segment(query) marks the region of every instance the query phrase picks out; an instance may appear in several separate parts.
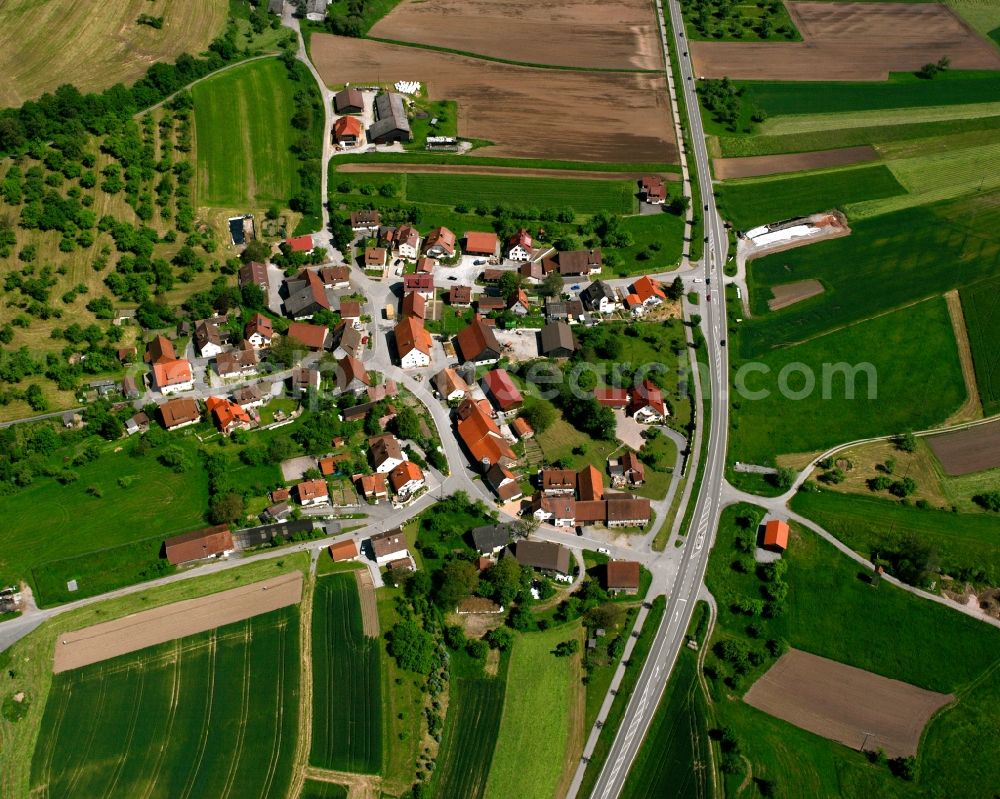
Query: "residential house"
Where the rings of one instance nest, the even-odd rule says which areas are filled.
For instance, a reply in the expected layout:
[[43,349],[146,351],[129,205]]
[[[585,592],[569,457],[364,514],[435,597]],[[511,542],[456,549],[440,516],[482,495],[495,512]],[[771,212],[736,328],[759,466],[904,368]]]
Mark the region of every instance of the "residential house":
[[330,343],[331,337],[329,329],[325,326],[299,322],[291,322],[287,330],[286,336],[311,351],[321,351],[327,348]]
[[492,257],[497,255],[499,247],[499,243],[497,235],[491,232],[485,232],[471,231],[465,233],[465,238],[464,254],[469,255]]
[[620,527],[642,527],[649,523],[651,511],[651,504],[649,499],[632,497],[628,495],[612,495],[607,498],[607,513],[606,524],[609,528]]
[[551,468],[541,470],[539,480],[540,487],[543,494],[547,496],[572,496],[576,493],[577,485],[577,473],[571,469],[559,469]]
[[[456,411],[456,425],[457,433],[472,461],[485,470],[496,462],[508,467],[516,462],[516,456],[488,411],[475,401],[467,398],[461,402]],[[483,401],[488,407],[488,402]]]
[[322,279],[315,271],[304,269],[295,278],[286,280],[285,285],[287,296],[284,305],[286,315],[295,320],[310,318],[317,312],[321,310],[332,310]]
[[292,252],[307,253],[313,251],[314,243],[311,235],[303,235],[287,239],[283,242]]
[[165,556],[172,565],[179,565],[212,557],[226,557],[236,548],[228,525],[219,525],[212,527],[187,533],[167,539],[164,543]]
[[333,98],[334,104],[334,108],[337,114],[362,114],[364,105],[362,92],[357,89],[348,87],[336,93]]
[[123,377],[122,384],[122,390],[123,396],[127,399],[137,399],[141,394],[141,393],[136,380],[133,375],[128,374]]
[[497,284],[499,281],[508,270],[496,268],[488,268],[483,271],[481,277],[483,282],[487,284]]
[[641,385],[633,388],[630,393],[629,411],[635,420],[641,423],[650,423],[662,421],[669,414],[660,389],[647,378]]
[[345,147],[351,147],[356,146],[361,143],[363,128],[361,121],[358,118],[350,116],[341,116],[334,123],[331,133],[332,141]]
[[381,224],[380,211],[369,209],[362,210],[354,211],[350,212],[350,222],[352,230],[356,233],[366,233],[374,235],[378,232]]
[[377,502],[388,498],[388,492],[385,474],[379,473],[371,475],[358,475],[355,480],[359,491],[366,500]]
[[540,337],[541,343],[541,351],[544,356],[552,358],[566,358],[571,356],[576,349],[573,333],[569,325],[564,322],[550,322],[541,329]]
[[370,537],[369,542],[376,564],[385,565],[391,561],[409,557],[406,539],[401,528],[397,527]]
[[386,229],[386,242],[395,249],[400,257],[412,260],[416,259],[419,254],[421,237],[417,229],[410,225],[404,225],[396,229]]
[[488,325],[478,314],[469,325],[457,334],[455,341],[461,363],[471,362],[481,365],[495,363],[500,357],[501,349],[492,327]]
[[667,197],[667,187],[662,176],[656,175],[643,176],[639,181],[639,196],[641,201],[653,205],[662,205],[665,201]]
[[584,314],[584,308],[582,302],[577,299],[570,299],[572,300],[560,301],[549,300],[546,304],[545,311],[547,321],[552,322],[577,322]]
[[368,270],[383,270],[388,261],[388,249],[381,247],[366,247],[364,253],[364,268]]
[[516,477],[508,468],[497,463],[489,467],[483,475],[483,479],[486,484],[498,497],[503,502],[511,502],[521,499],[523,495]]
[[626,594],[633,595],[638,593],[640,582],[640,564],[636,561],[611,560],[606,564],[605,585],[606,590],[612,594]]
[[188,398],[178,398],[165,401],[157,407],[165,429],[173,430],[197,423],[201,420],[201,414],[196,401]]
[[411,461],[407,460],[395,467],[389,474],[389,482],[395,492],[405,498],[426,485],[424,475],[419,466]]
[[550,257],[543,259],[543,267],[546,275],[554,271],[565,277],[581,277],[599,273],[602,268],[602,254],[600,249],[559,252]]
[[512,430],[519,440],[524,440],[529,439],[534,437],[534,430],[528,421],[523,417],[516,417],[511,425]]
[[474,547],[482,556],[495,555],[509,545],[515,533],[515,526],[510,523],[503,523],[476,527],[471,532]]
[[253,423],[247,411],[238,404],[226,398],[212,396],[205,401],[206,409],[212,416],[218,428],[223,434],[227,435],[238,429],[249,429]]
[[348,356],[360,359],[363,353],[367,339],[362,332],[344,321],[335,326],[330,338],[330,346],[334,357],[338,359]]
[[252,408],[261,407],[269,401],[272,396],[268,387],[261,383],[255,383],[237,387],[233,392],[233,400],[245,410]]
[[539,261],[525,261],[518,267],[517,271],[524,281],[534,284],[540,283],[544,280],[545,274],[543,263]]
[[292,370],[290,378],[290,385],[292,396],[299,397],[306,394],[311,390],[318,391],[321,383],[321,376],[318,370],[307,367],[299,367]]
[[421,274],[433,274],[434,270],[437,266],[438,262],[434,257],[422,256],[417,259],[415,269],[416,273]]
[[419,368],[429,366],[431,362],[432,346],[432,339],[420,320],[407,315],[395,326],[394,335],[400,366],[405,369]]
[[604,499],[604,490],[602,474],[593,465],[589,465],[581,469],[577,476],[577,493],[580,500],[585,501],[598,501]]
[[325,288],[332,289],[346,289],[350,287],[350,268],[347,266],[325,266],[318,269],[318,274]]
[[579,296],[587,310],[604,314],[610,313],[617,309],[617,297],[614,290],[605,282],[598,280],[589,284],[581,291]]
[[401,317],[412,317],[418,320],[422,323],[426,316],[426,304],[427,302],[421,293],[415,291],[404,295],[401,307]]
[[269,290],[270,283],[267,270],[267,265],[259,262],[250,262],[242,265],[239,270],[238,275],[238,283],[241,288],[247,285],[256,285],[260,287],[266,297]]
[[271,320],[267,317],[259,313],[255,313],[251,320],[246,324],[244,332],[245,338],[255,350],[264,349],[269,348],[274,334]]
[[635,452],[627,451],[619,460],[622,471],[622,476],[628,485],[635,486],[639,486],[644,484],[645,480],[644,465]]
[[507,242],[506,253],[509,260],[526,262],[531,260],[533,252],[533,243],[532,238],[526,230],[521,228],[518,232],[510,237]]
[[476,301],[477,311],[482,314],[485,314],[496,311],[502,311],[506,308],[507,304],[506,300],[502,297],[498,296],[494,296],[480,295]]
[[461,376],[452,368],[448,367],[437,373],[433,379],[433,383],[438,393],[444,400],[449,402],[455,400],[464,398],[467,394],[469,390],[469,386]]
[[411,131],[403,99],[399,93],[378,93],[375,98],[373,107],[375,122],[368,130],[368,141],[373,144],[383,144],[403,142],[409,142],[411,138]]
[[788,523],[782,520],[772,519],[765,524],[762,542],[764,548],[774,551],[782,552],[787,549],[790,529]]
[[571,568],[570,550],[560,544],[542,541],[520,540],[514,546],[514,557],[523,566],[528,566],[543,572],[547,572],[565,576],[570,574]]
[[424,251],[426,255],[435,258],[452,258],[455,254],[456,236],[451,230],[445,227],[438,227],[430,231],[427,235],[424,244]]
[[531,308],[531,304],[527,294],[524,289],[519,288],[516,293],[511,297],[507,307],[513,313],[518,316],[524,316],[528,314]]
[[407,460],[399,442],[394,435],[386,433],[382,435],[373,437],[368,439],[368,452],[369,460],[376,472],[380,474],[387,474],[391,472],[398,466]]
[[357,545],[352,539],[346,539],[334,543],[330,545],[329,550],[331,557],[334,562],[339,562],[352,561],[357,558],[359,553]]
[[192,389],[194,384],[192,368],[188,361],[177,357],[172,343],[162,335],[157,335],[147,347],[147,357],[152,366],[153,386],[165,395]]
[[463,307],[467,308],[471,305],[472,293],[472,288],[468,286],[452,286],[449,291],[449,303],[454,307]]
[[403,275],[403,290],[404,296],[412,292],[420,293],[426,300],[430,300],[434,299],[435,289],[432,275],[424,273],[416,273]]
[[523,398],[518,388],[506,370],[502,369],[494,369],[487,372],[481,380],[481,386],[496,410],[498,418],[513,414],[523,406]]
[[356,300],[341,299],[339,307],[339,313],[342,321],[356,325],[360,322],[361,312],[362,307],[360,302]]
[[635,315],[640,315],[651,309],[663,304],[667,299],[660,283],[648,276],[644,276],[633,283],[625,300],[626,307]]
[[327,483],[324,479],[313,479],[303,481],[296,485],[293,490],[300,505],[304,507],[311,507],[329,503],[329,495]]
[[256,373],[258,365],[258,355],[249,341],[244,340],[238,349],[225,352],[218,355],[215,362],[217,373],[224,378],[237,377],[249,375]]
[[346,392],[361,393],[371,386],[371,380],[362,362],[351,356],[347,356],[337,361],[336,368],[336,384],[339,392]]

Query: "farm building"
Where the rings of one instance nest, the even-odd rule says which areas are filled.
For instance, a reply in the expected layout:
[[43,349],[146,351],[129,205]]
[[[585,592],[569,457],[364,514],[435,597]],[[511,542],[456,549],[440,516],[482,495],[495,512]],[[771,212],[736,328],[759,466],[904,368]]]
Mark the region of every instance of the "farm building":
[[433,343],[430,335],[421,321],[412,317],[405,317],[395,326],[394,335],[400,365],[404,368],[416,368],[429,366],[431,362],[431,355]]
[[539,477],[539,484],[543,493],[548,496],[571,495],[575,494],[577,486],[577,474],[573,469],[551,468],[541,470]]
[[409,557],[407,545],[402,529],[398,527],[372,536],[369,540],[372,552],[378,565],[383,565],[395,560]]
[[288,239],[283,243],[289,247],[292,252],[308,253],[312,251],[313,247],[313,240],[311,235],[303,235]]
[[[467,398],[461,402],[456,411],[457,418],[456,425],[458,436],[464,445],[472,461],[485,469],[496,463],[506,466],[516,463],[516,456],[510,446],[501,433],[499,428],[488,412],[478,402]],[[483,401],[488,407],[488,402]]]
[[241,266],[238,275],[238,281],[241,288],[245,286],[254,284],[259,286],[266,295],[269,288],[269,281],[266,264],[255,262],[250,262]]
[[363,128],[361,121],[357,117],[347,116],[342,116],[335,121],[331,133],[333,142],[345,146],[355,146],[360,145]]
[[545,276],[545,272],[542,262],[538,261],[524,261],[517,269],[518,274],[527,282],[536,284],[542,282]]
[[523,398],[515,383],[505,369],[494,369],[489,371],[482,377],[481,382],[482,387],[487,396],[492,402],[498,416],[506,415],[517,411],[523,405]]
[[167,539],[164,543],[164,547],[167,560],[174,565],[178,565],[211,557],[221,556],[225,557],[236,548],[228,525],[219,525],[214,527],[191,532]]
[[629,405],[629,392],[624,388],[597,388],[593,391],[596,400],[603,406],[615,409],[623,410]]
[[584,310],[582,302],[577,299],[572,300],[560,301],[549,300],[546,304],[545,309],[545,315],[548,322],[566,322],[577,321],[584,316]]
[[346,88],[334,94],[334,108],[337,114],[360,114],[363,110],[363,97],[362,92],[357,89],[351,88]]
[[158,406],[158,411],[165,429],[170,430],[178,429],[199,422],[202,417],[196,401],[188,398],[180,398],[167,401]]
[[628,594],[637,594],[640,583],[640,564],[635,561],[612,560],[606,564],[606,589],[613,594],[623,593]]
[[572,251],[560,252],[543,260],[543,268],[546,274],[556,272],[565,277],[578,277],[596,274],[602,270],[602,253],[600,249]]
[[589,465],[581,469],[577,476],[577,491],[580,500],[587,501],[597,501],[604,498],[603,476],[593,465]]
[[504,297],[480,295],[476,302],[477,310],[481,313],[489,313],[493,311],[501,311],[505,309],[507,304]]
[[612,495],[606,501],[607,507],[606,526],[611,527],[640,527],[645,525],[649,522],[651,510],[651,504],[649,499],[631,497],[627,495]]
[[566,496],[552,496],[538,493],[532,498],[531,509],[532,514],[537,520],[547,522],[557,527],[573,527],[576,522],[576,501],[572,495]]
[[787,549],[790,529],[788,523],[782,520],[772,519],[767,522],[764,529],[762,547],[776,551],[783,551]]
[[324,326],[298,322],[292,322],[287,329],[286,336],[310,350],[315,351],[323,350],[328,346],[330,339],[330,330]]
[[482,232],[473,231],[466,232],[464,238],[465,242],[464,251],[466,255],[476,255],[492,257],[497,255],[499,242],[496,234],[491,232]]
[[350,220],[352,231],[359,233],[364,232],[373,233],[377,233],[381,223],[380,211],[369,209],[364,210],[354,211],[350,213]]
[[347,539],[330,545],[329,549],[331,557],[334,562],[339,562],[355,560],[358,555],[358,548],[355,542],[351,539]]
[[409,142],[411,138],[411,132],[402,96],[396,93],[380,93],[375,97],[374,106],[375,123],[369,128],[367,137],[369,142],[376,144],[383,144],[403,142]]
[[520,540],[515,546],[514,556],[522,566],[528,566],[544,572],[551,572],[561,575],[568,575],[570,571],[570,551],[560,544],[538,541]]
[[496,362],[500,356],[501,349],[492,327],[477,315],[475,319],[465,328],[456,335],[455,339],[461,362],[473,362],[477,364],[488,364]]
[[547,324],[541,330],[541,351],[544,356],[554,358],[565,358],[571,356],[576,348],[572,330],[566,322],[555,321]]
[[311,318],[318,310],[332,310],[323,282],[317,273],[311,270],[303,269],[298,275],[285,281],[285,290],[287,294],[287,298],[284,303],[286,315],[293,319]]
[[530,261],[533,251],[533,241],[528,231],[522,228],[508,239],[506,252],[509,260],[516,261]]
[[660,176],[653,175],[651,176],[645,176],[639,180],[639,192],[640,200],[648,204],[654,205],[663,204],[667,197],[667,188],[663,178]]

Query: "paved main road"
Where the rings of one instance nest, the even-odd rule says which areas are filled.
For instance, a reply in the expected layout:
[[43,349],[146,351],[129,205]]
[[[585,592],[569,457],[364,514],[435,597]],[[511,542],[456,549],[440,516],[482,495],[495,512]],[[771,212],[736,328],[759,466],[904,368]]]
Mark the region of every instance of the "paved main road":
[[[692,148],[703,199],[706,238],[703,265],[706,293],[710,298],[703,308],[701,329],[706,339],[707,364],[712,412],[709,426],[698,425],[709,436],[704,475],[683,549],[681,562],[669,596],[665,614],[611,750],[592,795],[596,799],[613,799],[619,795],[661,697],[683,641],[702,582],[722,507],[722,494],[728,424],[728,356],[722,341],[727,337],[723,275],[728,238],[715,206],[708,155],[694,87],[694,77],[677,0],[667,0],[680,69],[679,77],[688,112]],[[662,27],[662,5],[657,1],[657,13]],[[695,375],[701,384],[704,375]]]

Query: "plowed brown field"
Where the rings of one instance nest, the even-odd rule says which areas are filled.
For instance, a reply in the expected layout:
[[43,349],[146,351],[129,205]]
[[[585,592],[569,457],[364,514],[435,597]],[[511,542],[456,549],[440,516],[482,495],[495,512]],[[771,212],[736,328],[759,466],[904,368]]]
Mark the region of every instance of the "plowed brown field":
[[528,68],[368,40],[317,34],[311,37],[311,54],[319,73],[328,85],[378,83],[390,84],[403,79],[424,82],[431,98],[457,100],[459,134],[465,137],[491,140],[495,145],[476,150],[476,155],[605,162],[676,162],[677,153],[663,75],[647,73],[605,73]]
[[716,178],[722,180],[761,176],[834,167],[878,160],[879,156],[875,148],[869,145],[855,147],[790,154],[713,159],[713,168]]
[[772,287],[773,299],[768,301],[768,306],[771,311],[776,311],[817,295],[823,293],[824,287],[820,281],[813,279],[809,279],[780,285]]
[[946,55],[955,69],[1000,69],[1000,53],[974,31],[950,9],[940,4],[789,2],[785,4],[804,41],[798,43],[749,43],[691,42],[691,49],[696,75],[740,79],[812,81],[849,80],[886,80],[889,72],[915,70]]
[[953,476],[968,474],[1000,466],[1000,420],[973,427],[965,430],[933,436],[927,440],[946,473]]
[[890,757],[915,755],[922,730],[934,713],[952,700],[954,696],[934,692],[798,650],[792,649],[780,658],[747,692],[743,700],[752,706],[801,728],[859,750],[874,751],[881,749]]
[[645,0],[620,0],[612,4],[599,0],[562,0],[558,5],[538,3],[533,0],[405,0],[370,30],[372,37],[432,45],[515,61],[566,66],[631,69],[663,69],[663,61],[652,4]]

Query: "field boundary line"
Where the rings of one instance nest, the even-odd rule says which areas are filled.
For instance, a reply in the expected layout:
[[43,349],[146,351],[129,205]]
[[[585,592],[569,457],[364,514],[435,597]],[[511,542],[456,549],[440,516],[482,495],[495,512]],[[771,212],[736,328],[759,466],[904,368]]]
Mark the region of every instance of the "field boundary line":
[[953,289],[944,294],[956,341],[960,363],[967,393],[967,400],[946,420],[945,424],[974,420],[983,417],[983,407],[981,401],[981,395],[978,385],[966,320],[959,290]]
[[209,734],[214,696],[214,686],[216,675],[216,636],[213,632],[210,637],[208,672],[209,678],[205,698],[205,706],[206,710],[203,724],[199,739],[196,759],[193,763],[193,769],[190,771],[180,798],[187,799],[193,789],[203,758]]
[[104,797],[112,797],[125,766],[134,737],[141,708],[141,704],[145,681],[146,672],[145,663],[135,665],[139,678],[138,688],[133,698],[133,706],[127,734],[122,751],[114,770],[111,782],[105,792]]

